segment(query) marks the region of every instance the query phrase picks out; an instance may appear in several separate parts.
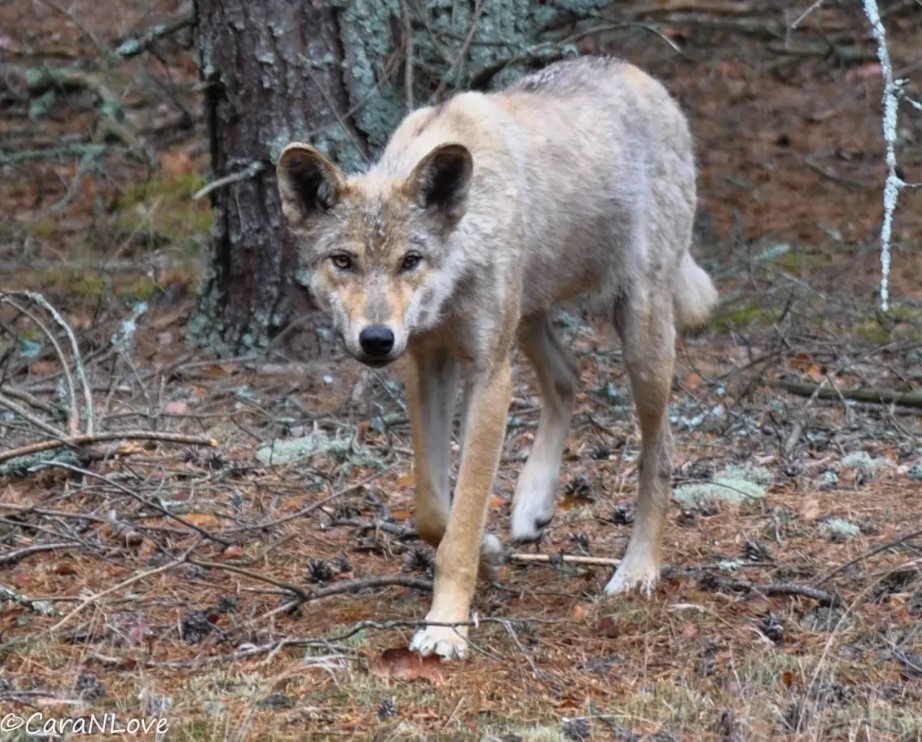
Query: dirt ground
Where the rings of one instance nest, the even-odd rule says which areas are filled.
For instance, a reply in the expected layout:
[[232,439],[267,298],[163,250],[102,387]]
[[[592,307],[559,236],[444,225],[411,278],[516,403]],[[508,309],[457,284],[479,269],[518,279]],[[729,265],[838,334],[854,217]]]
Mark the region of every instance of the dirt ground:
[[[922,365],[922,188],[902,192],[893,232],[892,310],[882,313],[877,302],[884,166],[880,65],[859,3],[826,3],[793,31],[789,25],[810,3],[628,2],[616,6],[636,23],[582,37],[582,52],[613,52],[660,75],[689,113],[701,163],[697,254],[720,285],[722,304],[708,332],[681,341],[670,414],[676,441],[674,502],[666,532],[667,574],[652,596],[599,597],[631,530],[639,438],[615,333],[573,305],[556,322],[584,372],[565,460],[560,509],[539,545],[512,552],[498,583],[478,586],[472,658],[464,663],[419,662],[403,649],[428,605],[433,553],[413,532],[410,438],[398,372],[366,372],[339,356],[310,360],[288,357],[281,344],[260,355],[214,360],[183,341],[207,253],[210,209],[191,196],[207,182],[209,166],[187,27],[127,59],[114,54],[134,31],[170,22],[189,10],[174,0],[117,4],[8,0],[0,10],[0,353],[0,398],[21,406],[32,420],[0,410],[0,739],[32,739],[15,719],[37,724],[109,714],[121,725],[165,722],[169,732],[130,727],[142,739],[210,740],[397,739],[494,740],[922,740],[922,450],[919,417]],[[520,366],[489,528],[504,536],[515,479],[531,442],[540,406],[529,371]],[[905,2],[881,3],[896,72],[916,101],[922,97],[922,5]],[[5,452],[48,438],[48,430],[87,429],[114,434],[72,456],[3,459]],[[902,105],[897,149],[903,179],[922,182],[922,114]],[[86,375],[66,373],[75,361],[62,321],[73,327]],[[70,387],[79,399],[92,398],[93,421],[67,410]],[[59,314],[19,293],[39,291]],[[76,737],[52,725],[42,739]],[[43,88],[42,74],[69,69]]]

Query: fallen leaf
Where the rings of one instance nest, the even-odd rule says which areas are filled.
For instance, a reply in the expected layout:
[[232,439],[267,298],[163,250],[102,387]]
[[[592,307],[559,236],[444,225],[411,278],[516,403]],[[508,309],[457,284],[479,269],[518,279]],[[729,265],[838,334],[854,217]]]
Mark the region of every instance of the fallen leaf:
[[561,510],[569,510],[578,507],[592,505],[595,501],[593,498],[582,495],[567,495],[563,497],[558,506]]
[[692,372],[687,375],[684,382],[686,387],[693,391],[701,388],[704,383],[704,380],[699,373]]
[[160,551],[159,546],[149,538],[144,538],[138,552],[138,557],[145,560],[150,558]]
[[192,513],[184,516],[184,520],[188,522],[203,528],[216,527],[220,525],[220,521],[215,515],[204,513]]
[[383,651],[380,656],[369,658],[369,670],[373,675],[383,678],[392,678],[404,680],[424,679],[437,686],[443,682],[443,676],[441,670],[441,659],[435,654],[424,658],[405,648],[391,648]]
[[621,633],[620,628],[614,617],[609,615],[602,618],[599,622],[597,628],[598,633],[609,638],[617,638]]

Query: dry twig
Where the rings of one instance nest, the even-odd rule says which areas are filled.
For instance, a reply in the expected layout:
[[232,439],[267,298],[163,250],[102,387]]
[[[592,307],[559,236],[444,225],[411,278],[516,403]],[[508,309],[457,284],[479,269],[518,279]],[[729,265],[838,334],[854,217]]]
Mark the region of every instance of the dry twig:
[[[55,440],[40,441],[0,453],[0,462],[20,457],[34,454],[66,446],[76,448],[92,444],[110,441],[141,440],[156,441],[216,448],[218,444],[216,440],[210,438],[152,431],[130,430],[103,433],[76,435]],[[0,394],[0,404],[7,405]]]
[[906,533],[893,540],[872,549],[846,562],[828,573],[818,581],[817,585],[823,585],[834,577],[856,564],[877,554],[900,545],[911,539],[922,536],[922,529],[917,529]]
[[922,408],[922,393],[912,392],[900,392],[889,390],[880,390],[867,388],[851,389],[835,389],[825,388],[823,384],[819,385],[783,380],[771,381],[772,386],[779,387],[796,395],[806,397],[837,400],[841,398],[869,403],[890,404]]
[[508,556],[508,560],[523,563],[539,563],[555,565],[562,564],[572,564],[589,566],[618,567],[621,563],[620,559],[561,554],[555,555],[541,554],[513,553]]

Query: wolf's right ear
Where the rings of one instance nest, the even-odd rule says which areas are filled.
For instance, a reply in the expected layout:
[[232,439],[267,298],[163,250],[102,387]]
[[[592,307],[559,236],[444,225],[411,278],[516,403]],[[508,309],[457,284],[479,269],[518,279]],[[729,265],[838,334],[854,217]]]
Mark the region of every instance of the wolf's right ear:
[[283,213],[292,227],[302,226],[312,218],[329,210],[337,203],[345,188],[345,181],[338,167],[322,154],[311,146],[299,143],[291,143],[283,150],[277,163],[277,178]]
[[468,195],[473,169],[472,153],[464,146],[455,142],[438,146],[427,154],[416,166],[407,183],[410,195],[418,204],[431,212],[436,213],[450,225],[457,223],[465,213]]

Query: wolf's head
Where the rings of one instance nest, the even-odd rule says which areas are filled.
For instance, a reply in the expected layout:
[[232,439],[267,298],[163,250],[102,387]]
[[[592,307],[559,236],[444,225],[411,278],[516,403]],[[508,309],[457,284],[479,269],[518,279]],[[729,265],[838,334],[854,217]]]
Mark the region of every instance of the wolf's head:
[[311,290],[320,305],[330,311],[350,353],[362,362],[375,366],[386,365],[403,354],[411,334],[435,327],[443,305],[458,279],[458,244],[452,238],[465,212],[473,167],[470,152],[460,144],[441,144],[421,159],[409,176],[395,179],[376,171],[346,179],[336,165],[310,146],[294,142],[281,153],[277,169],[282,208],[309,269]]

